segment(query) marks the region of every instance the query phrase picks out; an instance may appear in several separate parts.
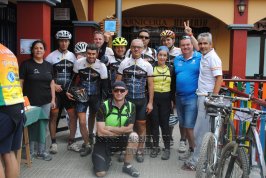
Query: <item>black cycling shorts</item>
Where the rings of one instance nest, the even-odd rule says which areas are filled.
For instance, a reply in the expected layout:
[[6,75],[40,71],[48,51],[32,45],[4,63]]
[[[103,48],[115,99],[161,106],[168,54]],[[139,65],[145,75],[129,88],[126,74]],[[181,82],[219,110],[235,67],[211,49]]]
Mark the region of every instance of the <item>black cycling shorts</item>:
[[135,104],[136,110],[136,120],[146,120],[146,113],[147,115],[146,111],[147,103],[147,98],[137,99],[133,99],[127,98],[127,100]]
[[92,160],[94,167],[94,169],[95,173],[104,171],[108,171],[109,167],[110,167],[111,159],[112,152],[115,152],[125,150],[128,143],[128,138],[129,138],[126,134],[125,136],[121,136],[113,138],[100,137],[96,137],[96,143],[95,143],[92,155]]
[[59,108],[65,108],[67,110],[75,107],[75,102],[72,100],[68,99],[68,97],[66,95],[66,91],[61,91],[63,92],[56,92],[56,107]]
[[[5,153],[9,153],[10,151],[14,151],[19,150],[21,146],[22,134],[25,116],[23,110],[24,109],[23,104],[16,104],[14,105],[8,106],[4,106],[0,107],[0,132],[1,130],[0,139],[0,154]],[[12,117],[16,117],[16,121],[12,118]]]

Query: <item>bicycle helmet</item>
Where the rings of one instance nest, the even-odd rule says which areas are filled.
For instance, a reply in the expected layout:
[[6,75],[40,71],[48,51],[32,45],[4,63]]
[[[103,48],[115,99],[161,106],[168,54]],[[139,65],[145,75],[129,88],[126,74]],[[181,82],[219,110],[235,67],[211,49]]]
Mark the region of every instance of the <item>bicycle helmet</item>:
[[86,48],[88,44],[85,42],[80,42],[76,43],[74,51],[76,52],[74,53],[81,53],[86,52]]
[[88,101],[89,99],[86,89],[82,87],[78,87],[74,86],[76,87],[71,87],[70,89],[70,93],[72,94],[74,99],[79,102],[82,102],[83,103]]
[[56,35],[56,39],[66,39],[70,40],[72,37],[71,33],[65,30],[61,30],[57,32]]
[[112,45],[115,46],[127,46],[128,43],[126,39],[122,37],[117,37],[113,40]]
[[161,38],[165,38],[169,37],[173,39],[175,38],[175,33],[173,31],[169,30],[163,30],[165,31],[161,32],[160,36]]
[[177,124],[179,120],[178,116],[174,115],[175,114],[170,114],[169,121],[169,126],[173,126]]

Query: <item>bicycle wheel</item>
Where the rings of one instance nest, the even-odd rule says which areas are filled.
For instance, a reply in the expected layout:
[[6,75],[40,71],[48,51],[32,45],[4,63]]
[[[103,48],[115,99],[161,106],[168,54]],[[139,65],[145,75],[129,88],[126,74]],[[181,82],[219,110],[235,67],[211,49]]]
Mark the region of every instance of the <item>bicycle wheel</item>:
[[204,177],[209,178],[214,177],[213,165],[214,163],[214,149],[215,143],[214,134],[211,132],[209,132],[205,134],[203,140],[200,153],[198,164],[196,168],[196,178],[202,178]]
[[[230,178],[248,178],[249,176],[249,163],[248,156],[245,151],[244,148],[240,147],[239,147],[237,151],[237,157],[234,164],[232,172]],[[218,167],[218,177],[220,178],[224,178],[226,174],[228,167],[229,162],[231,157],[231,153],[233,152],[234,147],[236,143],[232,142],[229,142],[224,148],[222,152],[221,159]],[[228,178],[230,177],[225,177]]]

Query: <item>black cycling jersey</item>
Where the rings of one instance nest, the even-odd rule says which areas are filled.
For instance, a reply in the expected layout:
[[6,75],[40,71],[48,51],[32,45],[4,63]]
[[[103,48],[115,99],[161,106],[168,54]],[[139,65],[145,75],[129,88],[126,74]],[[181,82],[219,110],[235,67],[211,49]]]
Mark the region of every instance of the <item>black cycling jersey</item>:
[[85,57],[80,59],[75,63],[73,71],[78,74],[80,78],[80,80],[79,84],[87,90],[88,95],[98,95],[100,94],[102,89],[103,89],[101,86],[102,80],[106,80],[108,78],[107,74],[107,70],[106,66],[97,59],[96,59],[95,63],[91,64],[88,64],[88,63]]
[[67,51],[66,53],[62,53],[58,50],[56,50],[48,55],[46,59],[49,62],[53,65],[53,67],[55,83],[61,86],[63,90],[66,90],[70,83],[73,75],[73,67],[76,60],[76,59],[75,55],[71,52]]

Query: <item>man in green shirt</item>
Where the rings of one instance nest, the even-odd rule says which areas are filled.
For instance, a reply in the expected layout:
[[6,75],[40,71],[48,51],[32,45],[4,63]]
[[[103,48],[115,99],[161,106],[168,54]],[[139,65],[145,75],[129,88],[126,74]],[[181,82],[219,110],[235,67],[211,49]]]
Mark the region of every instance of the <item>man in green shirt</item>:
[[111,153],[116,151],[120,151],[126,149],[124,160],[124,165],[122,171],[134,177],[138,177],[140,173],[130,164],[133,158],[133,153],[137,149],[138,143],[138,137],[137,133],[133,132],[133,128],[135,120],[135,105],[129,101],[125,100],[125,96],[127,95],[128,91],[124,82],[118,81],[113,84],[112,89],[113,99],[107,100],[103,103],[97,113],[96,119],[97,121],[97,130],[96,143],[93,150],[92,159],[96,176],[101,177],[105,176],[111,164]]

